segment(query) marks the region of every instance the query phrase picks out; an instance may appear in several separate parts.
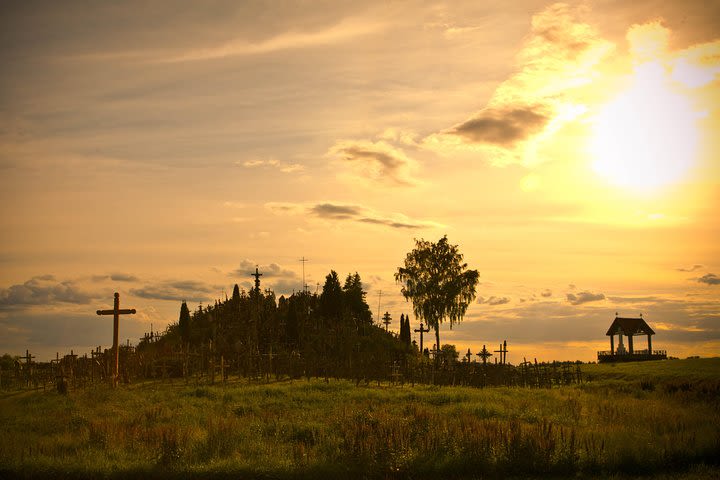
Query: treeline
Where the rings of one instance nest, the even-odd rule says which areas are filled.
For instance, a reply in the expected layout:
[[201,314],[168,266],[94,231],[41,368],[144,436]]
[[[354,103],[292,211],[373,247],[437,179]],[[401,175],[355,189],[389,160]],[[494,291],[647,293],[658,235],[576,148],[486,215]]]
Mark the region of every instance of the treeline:
[[349,274],[342,284],[336,272],[332,270],[326,277],[321,293],[297,292],[288,297],[276,297],[272,291],[253,288],[247,293],[235,284],[232,296],[191,312],[184,301],[181,306],[178,322],[169,326],[166,334],[154,341],[147,339],[140,342],[137,350],[145,353],[179,351],[194,355],[201,351],[212,352],[213,358],[221,358],[240,374],[249,375],[257,372],[261,365],[272,365],[273,370],[285,370],[283,364],[303,369],[298,374],[326,375],[356,377],[375,368],[385,369],[391,363],[404,364],[418,353],[411,339],[409,318],[402,317],[400,336],[389,332],[374,323],[359,273]]

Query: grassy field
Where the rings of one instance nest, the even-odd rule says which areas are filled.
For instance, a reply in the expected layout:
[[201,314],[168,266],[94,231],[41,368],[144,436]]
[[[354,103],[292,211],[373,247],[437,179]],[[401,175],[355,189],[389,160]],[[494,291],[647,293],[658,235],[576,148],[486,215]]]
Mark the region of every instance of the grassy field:
[[14,392],[0,395],[0,477],[103,478],[171,477],[236,478],[437,478],[556,477],[579,476],[596,478],[645,476],[663,478],[703,479],[720,477],[720,358],[583,367],[589,380],[581,385],[544,390],[497,388],[355,386],[351,381],[289,381],[266,384],[250,384],[240,381],[214,386],[148,382],[117,388],[98,387],[75,391],[65,397],[53,392]]

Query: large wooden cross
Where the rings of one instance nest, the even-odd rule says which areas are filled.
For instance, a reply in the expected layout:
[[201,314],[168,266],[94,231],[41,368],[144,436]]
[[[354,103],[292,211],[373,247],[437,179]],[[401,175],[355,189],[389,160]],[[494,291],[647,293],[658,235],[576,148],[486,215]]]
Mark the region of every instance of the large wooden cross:
[[414,332],[419,332],[420,334],[420,352],[422,355],[423,351],[423,333],[426,333],[430,331],[429,326],[425,329],[423,328],[423,324],[421,321],[419,329],[415,329]]
[[500,361],[499,363],[503,365],[506,364],[506,356],[508,352],[507,348],[507,344],[506,340],[501,344],[500,345],[499,350],[493,352],[501,354],[500,355]]
[[119,377],[119,315],[124,314],[136,314],[136,309],[119,309],[119,293],[115,292],[114,297],[114,308],[111,310],[96,310],[97,315],[113,315],[113,342],[114,364],[114,369],[112,377],[112,385],[116,387]]

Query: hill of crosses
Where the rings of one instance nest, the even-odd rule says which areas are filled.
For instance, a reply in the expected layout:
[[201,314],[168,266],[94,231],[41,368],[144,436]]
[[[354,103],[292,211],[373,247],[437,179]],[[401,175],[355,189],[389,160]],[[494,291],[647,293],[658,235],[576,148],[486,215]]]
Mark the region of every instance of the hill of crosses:
[[399,336],[374,324],[359,274],[348,275],[342,284],[336,272],[332,271],[327,276],[320,295],[305,291],[277,298],[271,290],[261,290],[258,273],[255,287],[246,293],[235,284],[232,297],[192,312],[182,303],[178,322],[170,326],[163,335],[143,338],[136,348],[142,376],[151,377],[196,375],[201,372],[224,377],[230,372],[246,377],[291,376],[336,377],[366,379],[377,376],[370,373],[385,371],[388,365],[407,367],[409,358],[420,354],[411,341],[409,318],[401,317],[401,330]]
[[235,285],[232,297],[192,312],[182,303],[178,322],[171,325],[162,336],[146,336],[134,349],[121,354],[121,374],[146,378],[191,377],[223,382],[231,375],[254,379],[317,377],[349,378],[359,382],[376,381],[474,385],[506,384],[536,386],[575,382],[580,376],[580,370],[567,364],[532,364],[525,362],[517,368],[507,365],[501,352],[500,361],[493,364],[486,361],[489,354],[485,348],[479,355],[482,361],[471,361],[470,351],[460,362],[454,346],[446,345],[438,352],[417,345],[412,339],[409,316],[401,315],[399,335],[374,323],[359,274],[349,274],[342,283],[336,271],[330,271],[320,294],[303,291],[277,298],[272,290],[261,290],[258,271],[254,288],[247,293]]

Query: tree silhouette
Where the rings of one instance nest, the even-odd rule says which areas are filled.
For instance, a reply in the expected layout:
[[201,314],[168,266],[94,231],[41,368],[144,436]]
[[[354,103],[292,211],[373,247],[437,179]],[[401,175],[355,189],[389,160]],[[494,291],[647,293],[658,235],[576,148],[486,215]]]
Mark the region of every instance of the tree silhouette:
[[184,300],[181,305],[180,314],[179,316],[178,327],[183,344],[187,344],[190,339],[190,312],[187,305]]
[[436,331],[436,348],[440,349],[440,338],[439,333],[440,325],[445,319],[449,320],[451,328],[456,323],[461,321],[470,303],[474,300],[479,274],[477,270],[467,270],[467,264],[463,262],[463,256],[459,251],[458,246],[449,244],[447,236],[443,236],[437,243],[427,241],[423,239],[415,240],[416,246],[405,258],[404,267],[399,267],[395,275],[396,281],[403,284],[401,291],[406,300],[412,300],[414,315]]

